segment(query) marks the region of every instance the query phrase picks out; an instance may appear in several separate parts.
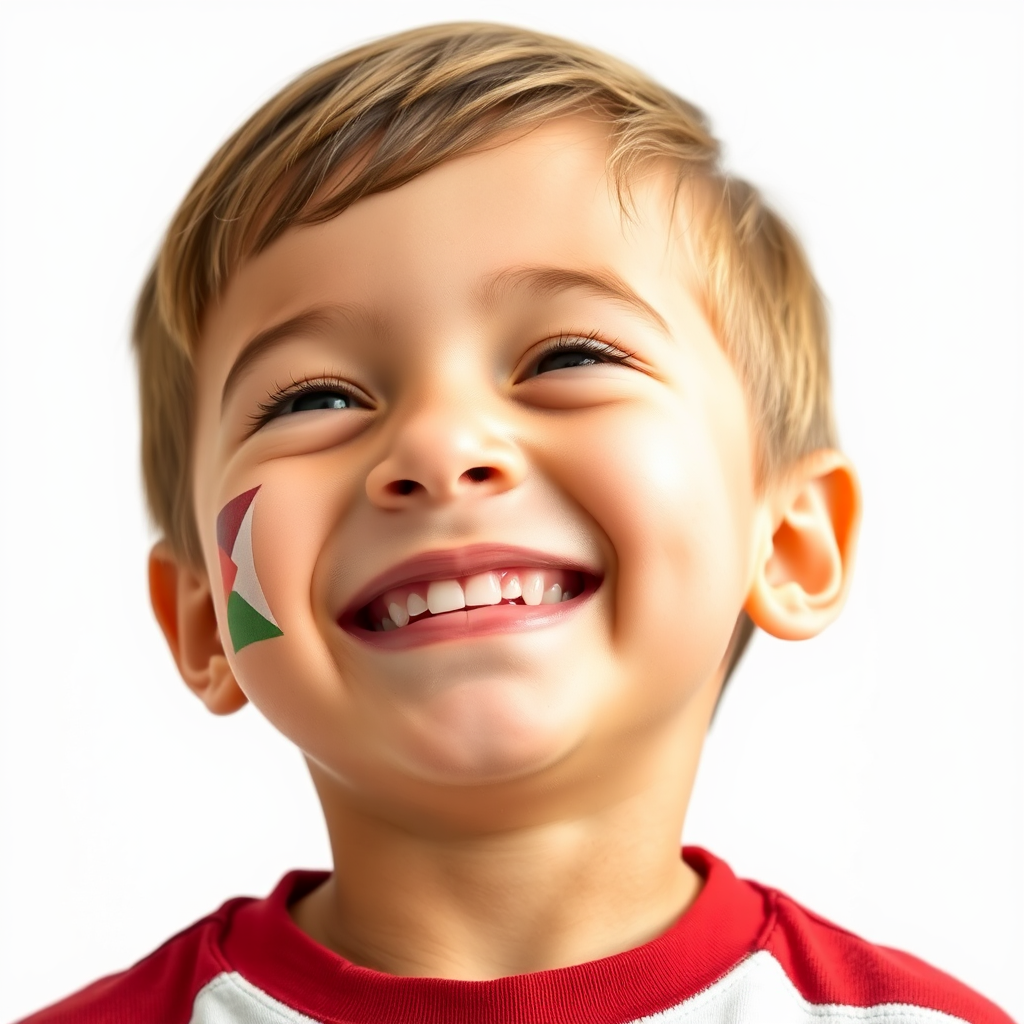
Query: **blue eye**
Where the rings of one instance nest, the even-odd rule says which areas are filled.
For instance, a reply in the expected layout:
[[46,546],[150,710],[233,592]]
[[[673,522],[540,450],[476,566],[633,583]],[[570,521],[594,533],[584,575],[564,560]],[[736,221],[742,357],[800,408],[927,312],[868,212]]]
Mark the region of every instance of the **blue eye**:
[[556,350],[542,357],[537,363],[534,371],[536,375],[554,370],[598,364],[600,360],[586,351]]
[[594,337],[579,337],[569,336],[557,339],[536,361],[527,377],[536,376],[553,371],[605,364],[622,364],[628,362],[631,356]]
[[298,395],[294,398],[281,410],[283,413],[354,408],[358,406],[352,395],[345,392],[322,390]]
[[370,409],[373,404],[336,380],[322,379],[301,381],[268,394],[266,401],[258,404],[259,413],[250,418],[251,431],[256,431],[273,420],[299,413],[314,411]]

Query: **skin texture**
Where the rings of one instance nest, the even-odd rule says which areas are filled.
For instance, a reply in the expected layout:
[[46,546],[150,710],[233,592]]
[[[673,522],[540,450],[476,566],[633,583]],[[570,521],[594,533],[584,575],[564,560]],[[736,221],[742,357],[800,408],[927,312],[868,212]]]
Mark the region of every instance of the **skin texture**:
[[[205,319],[198,356],[194,461],[196,509],[206,566],[182,565],[163,543],[154,548],[150,569],[153,604],[185,681],[215,713],[230,712],[249,700],[304,753],[324,809],[337,871],[330,881],[293,908],[293,918],[311,937],[360,964],[397,974],[485,978],[580,963],[641,944],[667,928],[699,892],[700,880],[679,858],[679,837],[702,743],[721,683],[724,656],[740,609],[777,637],[814,636],[839,613],[848,581],[860,502],[853,472],[841,454],[816,452],[771,487],[755,487],[750,420],[741,384],[691,295],[681,215],[671,222],[670,174],[656,168],[633,186],[635,213],[625,216],[606,173],[607,134],[600,123],[568,117],[500,146],[453,160],[388,193],[369,197],[326,224],[292,230],[239,269]],[[395,650],[372,647],[339,627],[338,617],[371,578],[413,555],[485,543],[520,545],[591,568],[601,586],[545,626]],[[284,635],[231,652],[213,528],[218,510],[233,496],[259,484],[252,546],[262,588]],[[355,407],[283,413],[253,429],[271,395],[307,379],[355,392]],[[607,347],[588,364],[554,368],[542,358],[555,340],[595,337]],[[249,341],[276,325],[303,315],[306,320],[231,372]]]

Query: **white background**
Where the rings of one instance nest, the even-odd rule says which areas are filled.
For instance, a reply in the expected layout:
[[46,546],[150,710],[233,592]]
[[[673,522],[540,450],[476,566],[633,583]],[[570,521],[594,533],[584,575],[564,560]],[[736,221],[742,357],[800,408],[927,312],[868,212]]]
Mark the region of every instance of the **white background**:
[[144,560],[150,540],[137,473],[137,410],[127,336],[132,300],[174,207],[217,144],[256,106],[307,65],[366,38],[429,21],[474,18],[514,22],[578,38],[627,58],[709,111],[734,169],[759,183],[803,236],[832,307],[837,404],[843,442],[861,470],[867,506],[857,577],[845,616],[823,639],[793,646],[759,637],[728,693],[710,738],[685,836],[872,940],[907,948],[967,981],[1024,1019],[1024,711],[1022,503],[1022,18],[1019,4],[800,3],[496,2],[58,3],[37,0],[2,4],[2,107],[0,175],[0,338],[2,342],[0,562],[0,1020],[8,1020],[133,960],[234,893],[265,893],[288,867],[327,865],[325,831],[299,756],[250,709],[227,721],[209,717],[179,682],[147,607]]

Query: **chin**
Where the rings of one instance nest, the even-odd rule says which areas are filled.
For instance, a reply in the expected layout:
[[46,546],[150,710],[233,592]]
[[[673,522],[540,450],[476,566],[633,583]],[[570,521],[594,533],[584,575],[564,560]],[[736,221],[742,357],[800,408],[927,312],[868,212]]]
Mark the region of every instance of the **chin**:
[[401,744],[405,767],[426,781],[463,785],[472,785],[507,781],[535,774],[562,759],[579,743],[583,732],[583,717],[572,701],[553,701],[535,687],[504,681],[500,683],[468,682],[449,687],[432,697],[406,719],[407,730]]

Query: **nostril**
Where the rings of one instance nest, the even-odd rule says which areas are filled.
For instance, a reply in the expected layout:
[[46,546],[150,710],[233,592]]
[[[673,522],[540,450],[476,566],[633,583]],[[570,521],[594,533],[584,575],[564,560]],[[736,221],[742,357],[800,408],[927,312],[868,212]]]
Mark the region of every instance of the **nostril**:
[[483,466],[474,467],[466,471],[463,475],[475,482],[482,482],[491,478],[495,472],[494,468]]
[[416,481],[409,479],[402,479],[393,482],[389,488],[392,492],[402,496],[411,494],[419,485]]

